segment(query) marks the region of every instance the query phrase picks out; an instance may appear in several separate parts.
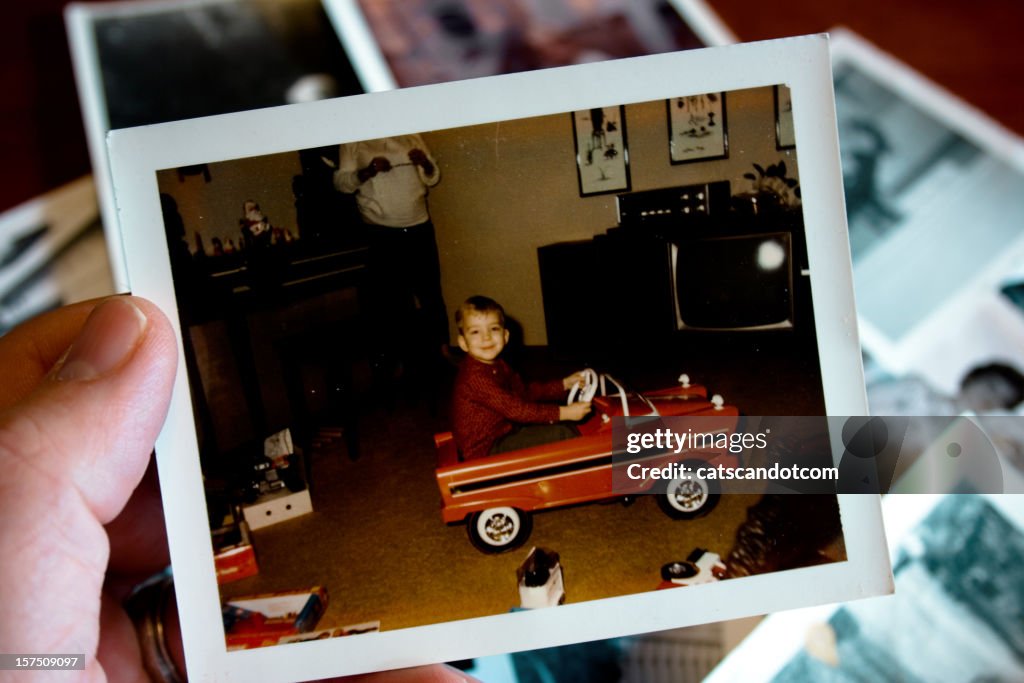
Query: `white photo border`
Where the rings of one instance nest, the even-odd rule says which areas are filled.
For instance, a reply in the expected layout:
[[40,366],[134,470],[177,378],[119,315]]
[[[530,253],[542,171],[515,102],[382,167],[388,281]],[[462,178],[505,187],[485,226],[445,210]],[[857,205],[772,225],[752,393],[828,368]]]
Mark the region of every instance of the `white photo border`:
[[[792,88],[803,189],[803,207],[826,411],[832,415],[866,415],[841,179],[827,35],[706,49],[453,83],[115,131],[108,138],[118,209],[123,235],[133,293],[151,299],[167,313],[181,338],[156,174],[158,170],[397,135],[654,100],[682,95],[736,90],[785,83]],[[889,592],[892,587],[877,496],[839,496],[848,561],[673,591],[644,593],[538,611],[507,614],[337,639],[227,653],[212,555],[206,542],[195,541],[208,535],[199,458],[183,355],[179,361],[176,391],[156,448],[189,673],[193,680],[281,681],[318,678],[453,660],[659,630]]]

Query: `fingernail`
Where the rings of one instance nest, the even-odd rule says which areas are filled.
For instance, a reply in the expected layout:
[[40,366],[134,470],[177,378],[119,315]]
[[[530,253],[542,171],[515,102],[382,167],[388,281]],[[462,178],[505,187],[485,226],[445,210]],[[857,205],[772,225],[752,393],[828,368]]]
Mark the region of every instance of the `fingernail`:
[[94,379],[107,373],[119,366],[133,353],[141,340],[148,321],[140,309],[126,297],[114,297],[101,304],[91,312],[82,330],[70,347],[56,375],[57,381],[78,381]]
[[480,683],[480,680],[446,663],[442,666],[447,670],[448,674],[455,676],[468,683]]

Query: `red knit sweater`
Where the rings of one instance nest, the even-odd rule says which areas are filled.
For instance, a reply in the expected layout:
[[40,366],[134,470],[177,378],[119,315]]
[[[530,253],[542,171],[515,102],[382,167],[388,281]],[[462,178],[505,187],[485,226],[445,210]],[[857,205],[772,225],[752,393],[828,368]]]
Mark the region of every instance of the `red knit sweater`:
[[538,403],[539,400],[560,400],[565,392],[562,380],[526,384],[501,358],[489,365],[467,355],[461,363],[454,385],[452,411],[453,437],[464,460],[487,456],[495,441],[512,430],[516,424],[533,424],[554,423],[559,420],[559,405]]

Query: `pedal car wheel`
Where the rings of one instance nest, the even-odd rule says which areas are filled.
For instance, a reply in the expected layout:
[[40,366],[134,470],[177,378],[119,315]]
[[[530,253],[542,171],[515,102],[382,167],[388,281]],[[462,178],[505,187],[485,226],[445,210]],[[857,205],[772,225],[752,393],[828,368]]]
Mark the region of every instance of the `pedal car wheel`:
[[510,507],[496,507],[473,513],[468,520],[468,533],[471,543],[479,550],[486,553],[499,553],[517,548],[525,542],[532,530],[532,519],[529,513]]
[[[667,481],[658,497],[658,502],[663,511],[669,516],[675,519],[694,519],[708,514],[718,503],[720,496],[717,486],[714,482],[698,477],[691,473],[685,476]],[[691,463],[687,463],[692,469],[695,465]]]

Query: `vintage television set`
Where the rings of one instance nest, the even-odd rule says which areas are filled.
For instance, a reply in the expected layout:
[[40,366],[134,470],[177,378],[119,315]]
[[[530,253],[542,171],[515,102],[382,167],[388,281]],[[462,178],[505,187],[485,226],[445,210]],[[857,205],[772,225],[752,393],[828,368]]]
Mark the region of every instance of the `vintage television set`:
[[758,331],[791,329],[795,326],[793,241],[789,232],[770,232],[697,238],[671,241],[667,246],[669,283],[675,329],[681,331]]
[[[732,211],[728,180],[629,193],[617,196],[619,224],[588,240],[550,244],[537,249],[549,346],[558,353],[574,357],[613,359],[640,338],[651,357],[677,349],[684,338],[711,344],[724,333],[760,333],[771,334],[800,329],[809,312],[810,299],[802,232],[798,215],[758,216]],[[589,285],[586,296],[579,296],[581,281]]]

